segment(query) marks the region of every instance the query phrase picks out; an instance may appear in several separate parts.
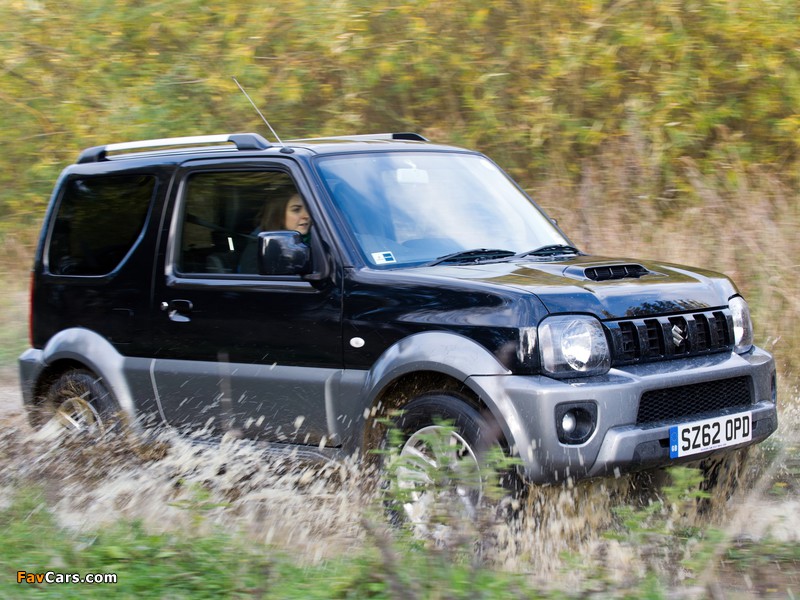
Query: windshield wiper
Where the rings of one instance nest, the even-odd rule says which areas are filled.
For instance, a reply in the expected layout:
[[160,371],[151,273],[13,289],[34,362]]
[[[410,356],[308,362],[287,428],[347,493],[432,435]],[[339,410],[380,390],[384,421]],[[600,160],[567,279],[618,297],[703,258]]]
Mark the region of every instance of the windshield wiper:
[[581,254],[580,250],[570,245],[554,244],[556,245],[546,245],[531,251],[521,253],[517,255],[518,257],[533,256],[548,256],[570,254]]
[[475,263],[486,260],[507,258],[516,255],[512,251],[500,249],[494,249],[479,248],[469,250],[461,251],[442,256],[426,264],[425,266],[433,266],[445,263]]

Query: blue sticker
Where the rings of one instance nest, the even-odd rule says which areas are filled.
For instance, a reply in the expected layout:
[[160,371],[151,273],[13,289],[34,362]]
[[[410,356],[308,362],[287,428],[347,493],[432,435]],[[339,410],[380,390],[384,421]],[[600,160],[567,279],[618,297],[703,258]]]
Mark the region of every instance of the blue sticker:
[[396,263],[396,259],[391,251],[372,253],[372,258],[374,263],[379,265],[392,263]]

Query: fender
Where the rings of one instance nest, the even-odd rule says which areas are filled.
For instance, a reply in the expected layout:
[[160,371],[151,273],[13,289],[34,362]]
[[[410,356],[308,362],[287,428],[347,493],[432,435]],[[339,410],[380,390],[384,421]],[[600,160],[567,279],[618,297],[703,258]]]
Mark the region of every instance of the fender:
[[363,397],[368,398],[370,407],[382,389],[392,381],[405,374],[422,371],[434,371],[442,373],[462,382],[472,375],[510,375],[510,371],[498,361],[496,357],[485,348],[469,338],[459,334],[440,331],[430,331],[411,335],[399,341],[385,351],[378,359],[370,370],[366,380]]
[[[490,376],[506,376],[512,374],[492,353],[476,342],[462,335],[443,331],[430,331],[412,335],[402,339],[385,351],[366,374],[359,391],[350,388],[350,392],[339,395],[340,404],[337,413],[351,416],[363,429],[370,409],[375,406],[380,396],[390,384],[405,375],[420,372],[436,372],[453,378],[471,389],[487,406],[500,427],[509,444],[514,446],[519,437],[519,433],[510,431],[509,424],[518,422],[517,412],[511,403],[490,396],[470,378],[477,375]],[[362,439],[362,432],[355,432],[357,439]]]
[[124,365],[126,359],[103,337],[91,330],[83,328],[70,328],[59,332],[49,340],[42,352],[42,361],[46,366],[65,359],[82,363],[102,380],[121,409],[133,420],[136,412],[132,393],[125,375]]

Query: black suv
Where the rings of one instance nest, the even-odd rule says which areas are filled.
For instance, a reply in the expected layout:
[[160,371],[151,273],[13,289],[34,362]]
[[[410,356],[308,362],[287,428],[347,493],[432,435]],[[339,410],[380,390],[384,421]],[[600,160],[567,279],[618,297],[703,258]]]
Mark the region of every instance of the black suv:
[[708,457],[762,441],[777,428],[775,365],[770,354],[754,346],[749,308],[729,279],[715,273],[668,264],[588,256],[572,246],[561,230],[491,161],[477,152],[429,143],[414,133],[299,140],[273,145],[255,133],[132,142],[89,148],[58,179],[45,219],[31,280],[31,347],[19,358],[24,399],[35,425],[57,420],[70,425],[101,428],[116,419],[151,415],[171,426],[266,441],[268,447],[335,457],[378,447],[384,439],[381,417],[392,414],[403,433],[402,451],[425,458],[426,434],[450,420],[459,459],[479,462],[478,448],[487,436],[521,461],[520,473],[531,482],[551,482],[610,474]]

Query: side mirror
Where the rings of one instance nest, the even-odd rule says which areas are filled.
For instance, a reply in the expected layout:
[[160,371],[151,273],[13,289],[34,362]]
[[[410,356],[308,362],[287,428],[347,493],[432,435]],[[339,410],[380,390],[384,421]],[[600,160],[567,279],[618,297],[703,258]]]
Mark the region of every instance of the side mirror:
[[259,274],[264,275],[295,275],[308,273],[310,268],[310,247],[302,241],[301,234],[295,231],[274,231],[272,232],[262,232],[258,234],[258,256]]

